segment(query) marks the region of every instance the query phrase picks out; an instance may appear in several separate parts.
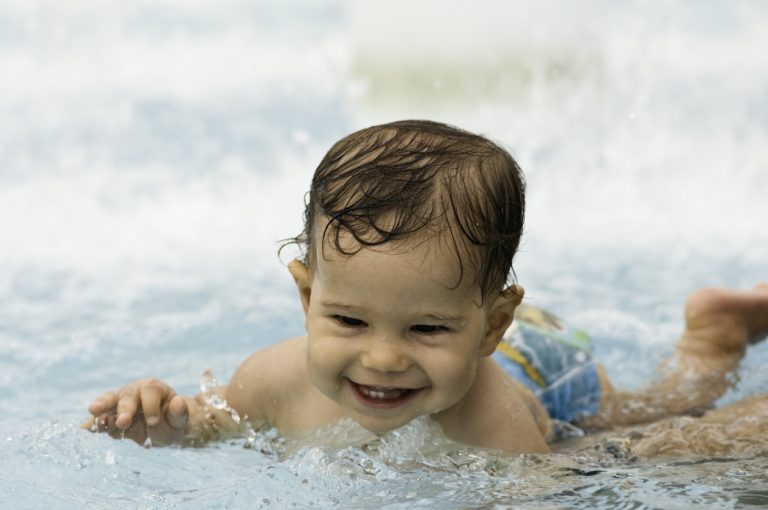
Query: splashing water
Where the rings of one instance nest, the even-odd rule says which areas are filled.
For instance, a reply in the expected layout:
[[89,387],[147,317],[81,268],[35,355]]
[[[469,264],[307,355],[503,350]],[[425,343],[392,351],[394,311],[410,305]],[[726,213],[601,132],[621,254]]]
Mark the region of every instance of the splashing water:
[[229,406],[225,398],[219,395],[217,390],[220,386],[216,378],[211,370],[207,369],[203,373],[200,380],[200,391],[203,397],[205,404],[216,409],[227,411],[235,424],[241,424],[241,418],[237,412]]
[[206,405],[216,409],[225,411],[229,413],[233,421],[237,425],[238,433],[245,438],[243,448],[256,450],[265,455],[276,458],[284,454],[285,448],[283,439],[274,428],[258,431],[254,430],[248,421],[243,420],[240,416],[217,391],[220,386],[211,369],[206,369],[200,379],[200,391]]

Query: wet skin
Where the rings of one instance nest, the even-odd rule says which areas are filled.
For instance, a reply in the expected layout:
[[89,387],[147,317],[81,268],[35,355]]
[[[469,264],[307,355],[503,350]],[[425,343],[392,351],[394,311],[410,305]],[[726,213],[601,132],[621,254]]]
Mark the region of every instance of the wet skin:
[[414,246],[399,246],[394,255],[390,250],[364,249],[350,257],[328,249],[311,271],[295,262],[290,269],[302,290],[306,314],[308,371],[313,383],[322,393],[342,407],[356,421],[372,432],[382,433],[401,426],[418,416],[431,414],[440,421],[443,412],[461,404],[473,387],[479,360],[491,354],[514,312],[516,301],[500,298],[495,302],[482,303],[479,288],[465,280],[456,288],[459,273],[455,260],[441,256],[428,242]]

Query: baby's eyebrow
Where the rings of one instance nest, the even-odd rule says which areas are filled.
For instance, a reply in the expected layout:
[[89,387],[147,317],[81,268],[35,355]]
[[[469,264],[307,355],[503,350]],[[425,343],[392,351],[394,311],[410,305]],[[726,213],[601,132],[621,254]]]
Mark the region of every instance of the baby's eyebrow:
[[[464,316],[447,314],[436,312],[417,313],[413,316],[418,320],[422,319],[443,322],[459,323],[465,320]],[[364,308],[339,303],[331,301],[323,301],[321,303],[323,307],[343,310],[347,313],[358,314],[362,313]]]
[[463,316],[456,315],[452,315],[437,313],[426,313],[422,314],[418,314],[419,318],[429,319],[437,321],[446,322],[460,322],[464,320]]
[[328,308],[333,308],[346,310],[350,312],[361,312],[363,309],[359,307],[352,306],[339,303],[330,301],[323,301],[321,306]]

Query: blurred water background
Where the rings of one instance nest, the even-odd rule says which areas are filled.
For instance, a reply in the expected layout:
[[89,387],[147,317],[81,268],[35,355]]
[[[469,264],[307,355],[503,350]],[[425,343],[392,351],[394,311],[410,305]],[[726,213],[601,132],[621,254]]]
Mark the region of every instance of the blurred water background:
[[[421,2],[232,0],[86,1],[1,0],[0,5],[0,410],[0,505],[7,508],[327,507],[356,508],[589,507],[671,508],[704,505],[721,508],[768,504],[766,452],[746,458],[611,463],[582,454],[511,460],[472,450],[431,457],[422,454],[424,426],[385,438],[377,450],[308,448],[287,459],[234,443],[193,450],[149,449],[77,431],[88,403],[98,392],[147,375],[163,378],[183,393],[194,393],[204,368],[225,380],[251,351],[302,331],[301,312],[284,265],[276,253],[280,240],[299,233],[305,192],[315,166],[331,143],[354,129],[401,118],[430,118],[483,133],[509,147],[527,174],[529,189],[526,236],[514,269],[531,303],[547,307],[594,334],[597,354],[619,386],[637,386],[650,377],[680,331],[682,304],[690,289],[712,285],[748,287],[768,278],[768,5],[758,1],[531,1]],[[768,347],[753,347],[741,371],[741,382],[721,403],[768,391]]]

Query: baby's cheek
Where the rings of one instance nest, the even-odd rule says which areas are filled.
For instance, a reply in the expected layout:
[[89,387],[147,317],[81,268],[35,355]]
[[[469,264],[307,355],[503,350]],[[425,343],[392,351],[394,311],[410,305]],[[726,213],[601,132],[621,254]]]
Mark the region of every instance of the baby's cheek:
[[330,362],[330,357],[326,349],[316,346],[309,349],[307,360],[307,370],[309,378],[314,386],[327,396],[333,399],[332,393],[335,389],[338,372],[334,364]]
[[326,379],[336,379],[348,362],[345,350],[339,343],[333,339],[321,339],[310,340],[308,348],[307,359],[308,368],[310,376],[315,385],[321,386]]
[[474,381],[476,374],[476,364],[464,357],[457,357],[450,360],[452,362],[443,364],[442,377],[446,386],[452,388],[452,391],[461,394],[467,391]]
[[312,362],[320,364],[326,364],[331,363],[335,360],[340,357],[342,349],[335,340],[322,337],[318,337],[314,338],[310,337],[308,344],[308,359]]

